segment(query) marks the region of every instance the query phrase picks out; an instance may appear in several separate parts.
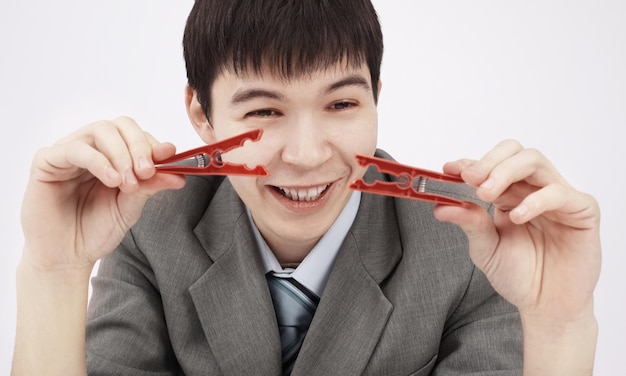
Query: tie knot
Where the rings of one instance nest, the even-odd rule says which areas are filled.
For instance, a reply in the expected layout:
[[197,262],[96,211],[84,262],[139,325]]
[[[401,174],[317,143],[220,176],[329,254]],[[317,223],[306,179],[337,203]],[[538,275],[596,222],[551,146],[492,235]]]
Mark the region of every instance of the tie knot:
[[320,299],[313,293],[293,278],[278,277],[270,273],[266,276],[276,314],[280,334],[283,364],[283,375],[290,375],[316,309]]
[[267,279],[279,326],[290,326],[307,327],[309,326],[319,302],[319,298],[313,293],[294,279],[275,276],[269,273]]

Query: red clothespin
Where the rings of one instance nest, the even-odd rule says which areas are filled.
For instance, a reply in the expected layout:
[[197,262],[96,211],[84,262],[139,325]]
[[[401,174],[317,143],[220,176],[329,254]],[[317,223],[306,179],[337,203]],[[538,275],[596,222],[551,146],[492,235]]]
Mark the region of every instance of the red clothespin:
[[[262,134],[262,129],[256,129],[215,143],[203,146],[177,154],[165,160],[158,162],[156,168],[158,172],[189,175],[236,175],[259,176],[267,176],[268,172],[265,167],[261,165],[250,168],[243,164],[238,164],[221,161],[221,154],[238,147],[242,147],[246,140],[258,141]],[[175,164],[180,161],[182,164]]]
[[[350,188],[355,190],[388,196],[413,199],[433,202],[442,204],[467,207],[469,203],[442,195],[427,192],[426,184],[428,179],[432,179],[452,183],[465,183],[460,176],[445,174],[409,166],[400,164],[395,162],[380,158],[361,155],[356,155],[357,162],[362,166],[374,165],[380,172],[389,174],[397,177],[402,181],[390,182],[382,181],[378,180],[371,183],[367,183],[361,178],[357,179],[350,184]],[[415,181],[417,189],[414,188]]]

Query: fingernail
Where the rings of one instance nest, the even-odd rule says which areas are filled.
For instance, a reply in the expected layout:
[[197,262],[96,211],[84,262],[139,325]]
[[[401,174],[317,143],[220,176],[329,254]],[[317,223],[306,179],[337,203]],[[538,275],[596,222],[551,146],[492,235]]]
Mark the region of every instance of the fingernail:
[[490,178],[489,178],[483,182],[480,186],[481,188],[485,189],[490,190],[494,187],[495,183],[494,179]]
[[480,168],[474,164],[470,166],[465,169],[466,171],[472,174],[476,174],[477,175],[482,174],[482,172]]
[[114,180],[118,178],[119,177],[119,173],[112,167],[111,166],[107,166],[105,170],[105,174],[109,179]]
[[522,204],[521,204],[513,210],[513,213],[518,216],[521,217],[525,217],[529,211],[527,206]]
[[125,178],[125,182],[130,185],[134,185],[138,184],[138,182],[134,174],[132,169],[127,169],[125,172],[124,176]]
[[141,157],[139,160],[138,167],[141,169],[146,169],[151,167],[151,165],[147,158],[145,157]]

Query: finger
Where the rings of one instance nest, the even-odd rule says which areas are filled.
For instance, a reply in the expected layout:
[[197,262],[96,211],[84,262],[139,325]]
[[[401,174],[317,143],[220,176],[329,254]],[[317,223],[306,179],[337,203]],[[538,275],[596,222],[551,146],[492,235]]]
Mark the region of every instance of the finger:
[[540,188],[525,182],[518,182],[508,187],[505,192],[500,195],[494,200],[492,202],[498,209],[505,212],[509,212],[519,205],[527,196],[537,191]]
[[78,178],[87,171],[108,187],[118,187],[122,182],[122,177],[112,165],[107,157],[89,145],[81,141],[76,141],[63,145],[55,146],[43,149],[38,152],[33,160],[32,173],[34,179],[44,182],[55,182],[66,181]]
[[164,160],[173,156],[176,152],[176,148],[173,144],[165,142],[166,143],[161,143],[154,146],[152,152],[153,152],[152,156],[153,160],[158,162]]
[[459,159],[459,160],[446,163],[443,167],[443,172],[447,174],[456,175],[458,176],[461,175],[461,172],[466,169],[473,165],[477,161],[470,159]]
[[470,256],[478,268],[484,271],[490,263],[499,240],[498,234],[491,217],[484,209],[477,205],[471,204],[469,208],[440,205],[435,206],[434,215],[438,220],[455,224],[459,226],[465,233],[468,237]]
[[117,125],[111,122],[99,122],[92,127],[92,133],[94,147],[106,157],[107,157],[114,168],[118,173],[122,175],[122,184],[118,187],[124,191],[135,191],[138,187],[138,180],[133,170],[134,162],[126,141],[120,132]]
[[486,181],[494,168],[505,160],[509,158],[523,150],[522,146],[516,140],[507,140],[500,143],[486,154],[479,160],[469,166],[462,171],[461,175],[468,184],[478,187]]
[[162,144],[161,142],[156,139],[153,135],[148,132],[145,132],[144,130],[144,134],[148,143],[149,143],[152,149]]
[[131,157],[132,161],[134,175],[143,180],[147,179],[153,176],[155,172],[154,164],[152,158],[152,147],[158,143],[153,137],[142,130],[135,121],[127,117],[121,117],[114,120],[119,132],[124,140]]
[[478,197],[488,202],[493,202],[514,184],[519,182],[540,188],[553,183],[568,185],[550,162],[538,151],[534,149],[525,149],[503,160],[492,168],[487,178],[478,186],[477,193]]
[[144,132],[147,140],[151,146],[152,158],[152,163],[158,162],[164,160],[173,156],[176,152],[176,147],[172,144],[168,142],[160,142],[149,133],[148,132]]
[[568,226],[580,229],[588,228],[592,228],[597,225],[597,220],[599,211],[597,202],[589,195],[577,191],[568,186],[555,183],[546,186],[529,195],[509,213],[510,221],[516,224],[523,224],[543,215],[548,219]]

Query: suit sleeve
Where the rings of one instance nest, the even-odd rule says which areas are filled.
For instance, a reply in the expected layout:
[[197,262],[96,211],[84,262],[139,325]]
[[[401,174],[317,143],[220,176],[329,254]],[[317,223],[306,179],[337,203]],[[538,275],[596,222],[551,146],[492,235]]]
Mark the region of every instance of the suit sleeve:
[[130,231],[119,247],[112,254],[101,260],[97,274],[92,281],[93,289],[89,304],[86,340],[88,375],[174,375],[179,373],[179,368],[171,346],[165,321],[160,294],[156,285],[154,276],[148,263],[136,246]]
[[432,374],[437,376],[450,375],[521,375],[523,368],[522,343],[522,331],[518,312],[516,308],[505,300],[493,290],[483,273],[475,267],[469,285],[463,298],[451,316],[447,321],[441,341],[436,369]]

